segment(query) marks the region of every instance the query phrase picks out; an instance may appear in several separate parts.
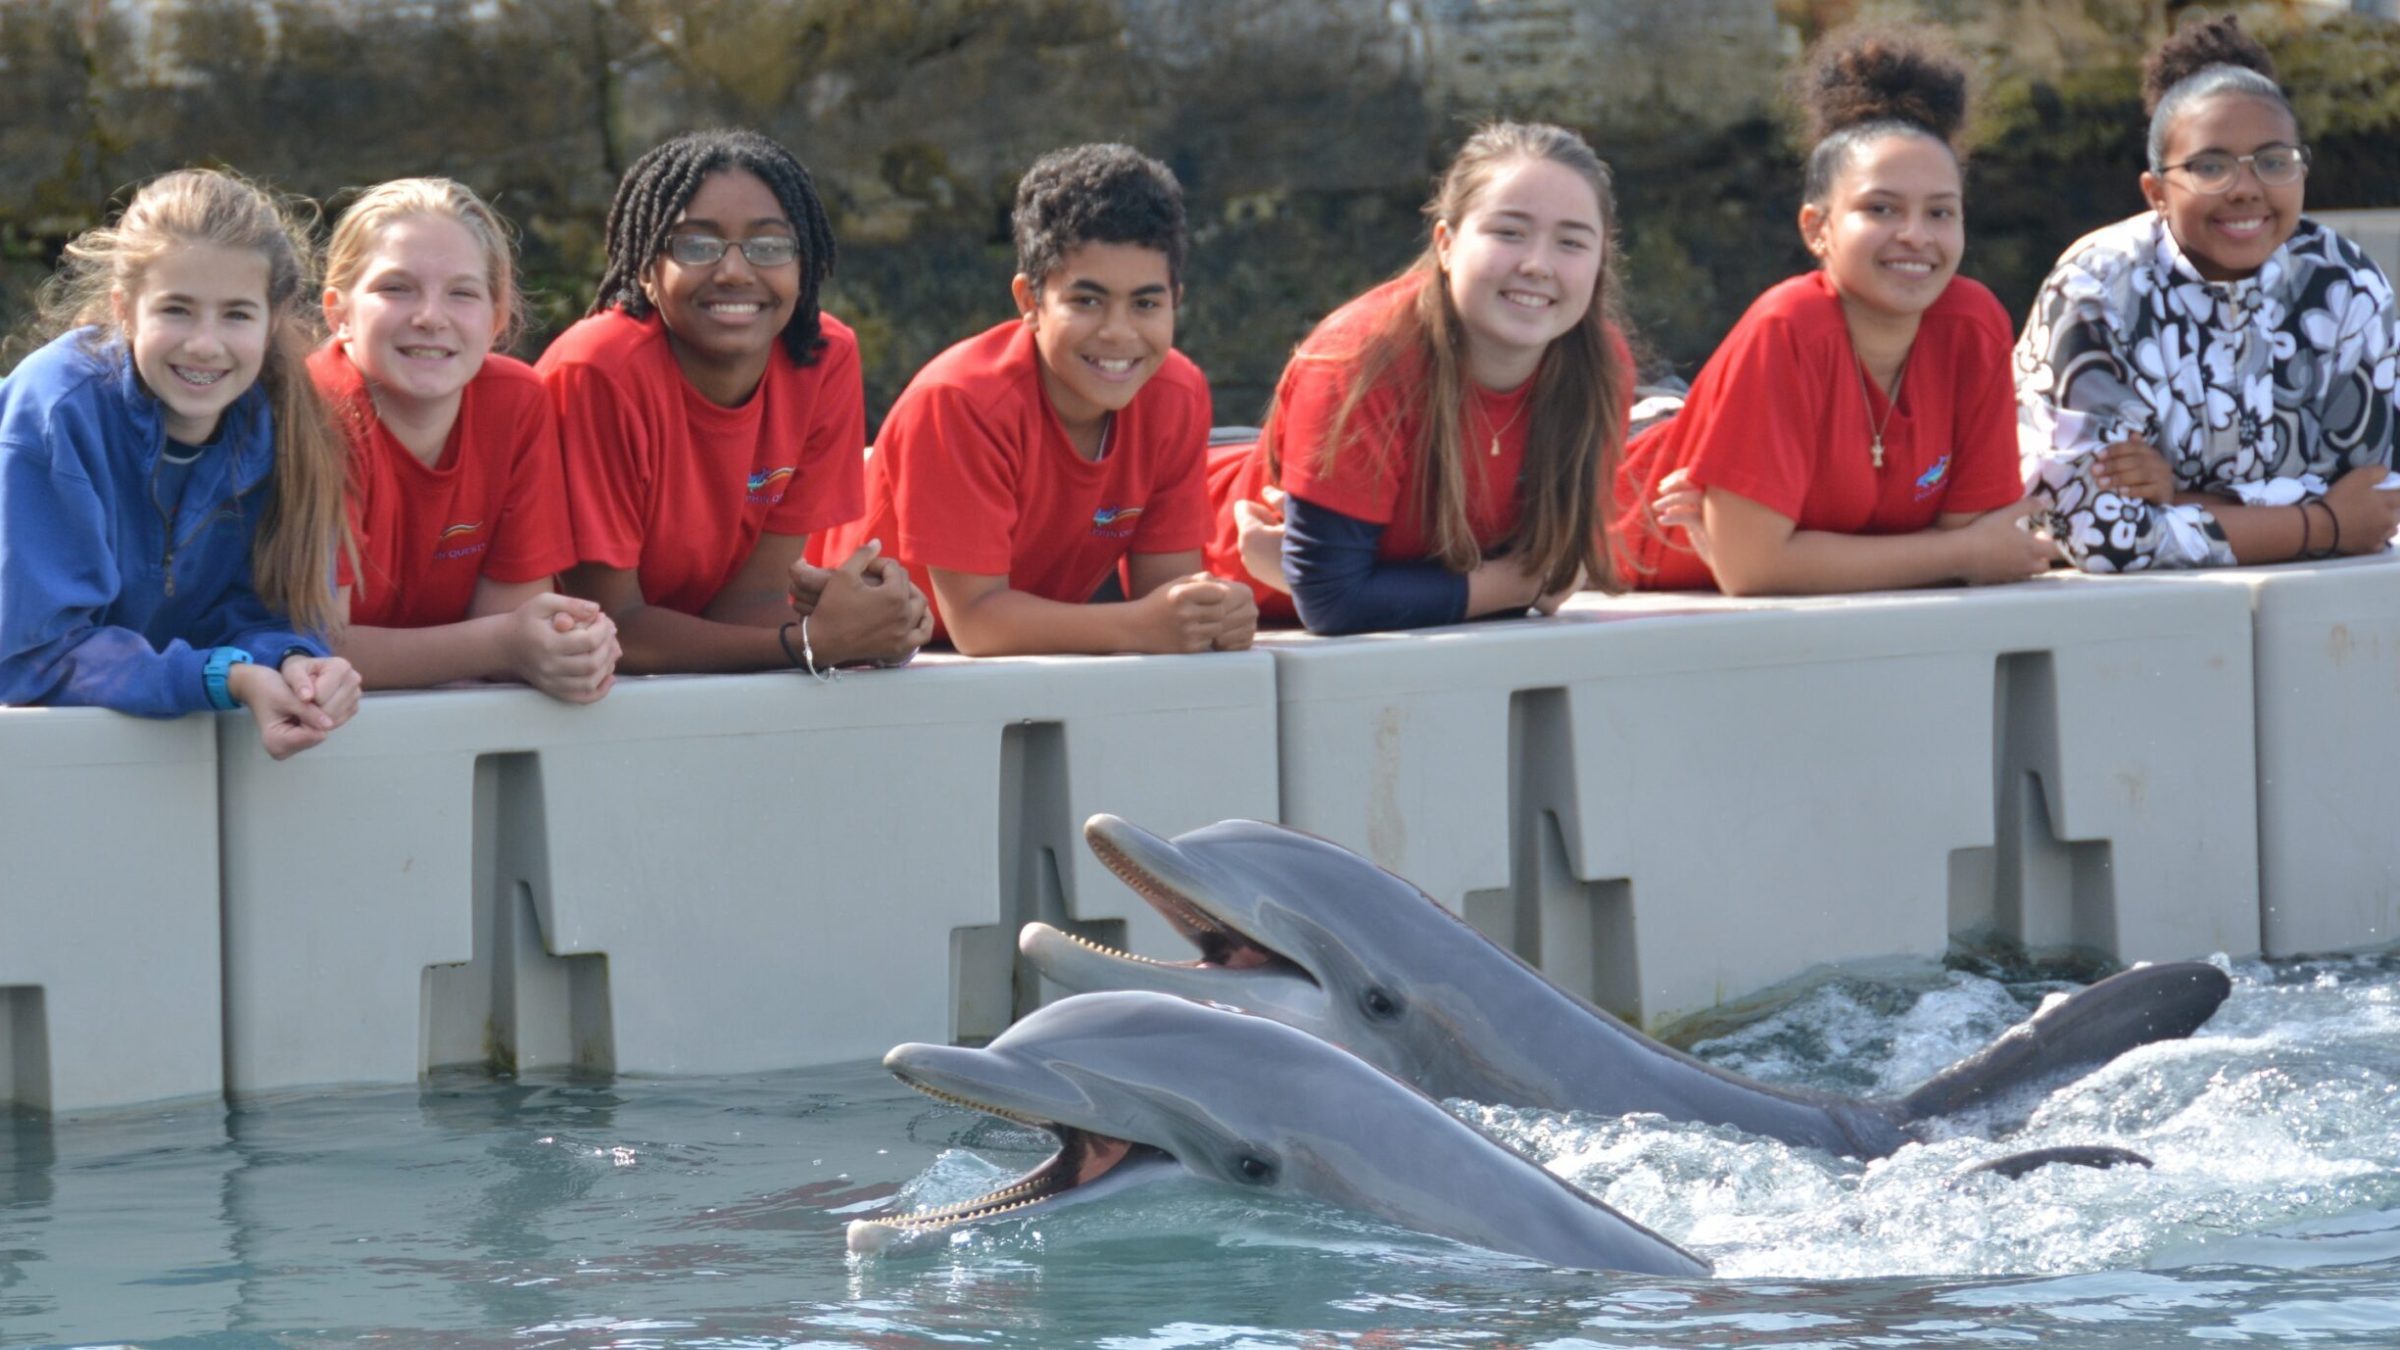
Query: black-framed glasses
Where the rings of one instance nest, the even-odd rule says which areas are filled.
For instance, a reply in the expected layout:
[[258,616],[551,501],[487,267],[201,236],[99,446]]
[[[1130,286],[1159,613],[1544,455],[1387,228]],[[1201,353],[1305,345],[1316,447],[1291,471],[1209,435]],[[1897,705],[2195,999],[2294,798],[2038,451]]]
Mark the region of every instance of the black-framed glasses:
[[717,265],[729,249],[737,248],[751,267],[772,268],[794,264],[800,256],[800,242],[792,236],[776,234],[757,235],[736,243],[712,235],[686,232],[668,234],[663,250],[672,260],[683,266],[702,267]]
[[2190,186],[2197,192],[2214,195],[2225,192],[2232,186],[2244,165],[2248,165],[2262,186],[2282,186],[2297,181],[2306,173],[2311,154],[2306,146],[2272,145],[2242,156],[2212,151],[2195,155],[2178,164],[2164,166],[2164,171],[2180,171],[2187,175]]

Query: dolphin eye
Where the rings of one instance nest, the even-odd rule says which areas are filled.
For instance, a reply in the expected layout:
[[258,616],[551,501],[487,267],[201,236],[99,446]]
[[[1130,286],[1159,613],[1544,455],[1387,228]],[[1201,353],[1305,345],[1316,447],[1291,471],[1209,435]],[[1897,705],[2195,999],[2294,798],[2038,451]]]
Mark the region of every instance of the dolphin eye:
[[1273,1164],[1255,1154],[1244,1154],[1236,1161],[1236,1168],[1243,1180],[1253,1183],[1263,1183],[1271,1179],[1275,1170]]
[[1399,1002],[1381,987],[1369,987],[1360,993],[1360,1006],[1369,1017],[1380,1020],[1388,1020],[1399,1016],[1400,1008]]

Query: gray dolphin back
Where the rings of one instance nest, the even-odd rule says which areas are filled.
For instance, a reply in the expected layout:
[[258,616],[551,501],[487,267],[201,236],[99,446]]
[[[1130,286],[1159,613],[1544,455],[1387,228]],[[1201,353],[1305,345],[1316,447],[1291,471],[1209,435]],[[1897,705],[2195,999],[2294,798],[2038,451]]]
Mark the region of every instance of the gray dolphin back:
[[2221,969],[2203,962],[2176,962],[2137,967],[2080,989],[1898,1099],[1896,1103],[1905,1121],[2015,1111],[2143,1044],[2187,1037],[2206,1023],[2231,992],[2231,980]]

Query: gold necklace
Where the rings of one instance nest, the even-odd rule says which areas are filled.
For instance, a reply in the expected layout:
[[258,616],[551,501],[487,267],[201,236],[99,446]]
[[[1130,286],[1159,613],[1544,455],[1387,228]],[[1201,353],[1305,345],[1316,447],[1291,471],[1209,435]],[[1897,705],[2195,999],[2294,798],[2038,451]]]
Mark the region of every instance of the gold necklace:
[[[1492,431],[1488,451],[1489,457],[1497,457],[1501,452],[1501,439],[1522,413],[1525,405],[1521,401],[1512,410],[1506,421]],[[1481,414],[1481,400],[1477,399],[1477,412]]]
[[[1872,425],[1873,434],[1871,447],[1872,467],[1879,470],[1884,466],[1885,452],[1884,431],[1895,411],[1907,368],[1909,354],[1913,353],[1913,345],[1904,356],[1889,393],[1883,417]],[[1869,417],[1873,417],[1872,402],[1867,390],[1867,378],[1864,373],[1863,362],[1854,349],[1854,371],[1857,376],[1863,407]]]

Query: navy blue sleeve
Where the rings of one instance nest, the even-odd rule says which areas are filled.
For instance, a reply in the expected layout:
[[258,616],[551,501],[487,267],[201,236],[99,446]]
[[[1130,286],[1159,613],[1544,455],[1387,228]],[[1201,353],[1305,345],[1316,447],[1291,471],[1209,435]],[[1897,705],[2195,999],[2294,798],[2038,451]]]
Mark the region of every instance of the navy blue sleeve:
[[1337,634],[1417,628],[1462,622],[1467,614],[1468,580],[1435,562],[1379,563],[1376,555],[1383,527],[1289,495],[1283,505],[1284,524],[1283,561],[1300,619],[1312,633]]

